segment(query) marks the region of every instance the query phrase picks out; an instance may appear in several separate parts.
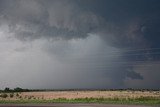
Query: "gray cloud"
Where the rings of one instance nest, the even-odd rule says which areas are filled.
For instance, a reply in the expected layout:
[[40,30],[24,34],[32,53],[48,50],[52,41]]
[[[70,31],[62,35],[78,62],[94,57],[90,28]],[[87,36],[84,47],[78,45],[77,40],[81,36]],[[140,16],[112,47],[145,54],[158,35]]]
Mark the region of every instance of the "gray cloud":
[[[107,43],[113,46],[118,47],[138,47],[136,46],[146,47],[147,41],[141,29],[144,28],[145,24],[144,18],[139,16],[130,18],[129,16],[127,20],[119,19],[123,21],[119,22],[115,22],[108,20],[107,20],[100,15],[95,12],[89,11],[91,10],[86,10],[81,7],[75,2],[71,0],[63,1],[58,1],[56,0],[52,1],[48,0],[44,2],[45,1],[28,0],[30,1],[23,0],[21,1],[17,0],[15,1],[5,1],[4,6],[1,17],[1,22],[7,24],[9,27],[9,31],[15,35],[18,39],[23,40],[33,40],[39,38],[43,38],[56,39],[54,38],[60,39],[64,39],[68,40],[78,38],[83,38],[87,37],[89,32],[90,33],[97,34],[107,41]],[[109,19],[111,17],[113,21],[116,18],[109,16],[111,14],[108,14]]]
[[[159,14],[157,13],[159,9],[157,3],[152,5],[148,0],[145,5],[143,1],[116,1],[107,0],[97,1],[99,0],[92,1],[88,0],[84,1],[65,0],[61,1],[57,0],[13,0],[15,1],[7,0],[0,0],[0,37],[1,45],[0,49],[2,52],[0,56],[3,59],[0,63],[5,66],[1,68],[3,77],[8,76],[8,80],[2,78],[3,83],[2,87],[9,85],[13,87],[19,85],[23,87],[44,88],[44,87],[51,88],[123,88],[130,85],[125,84],[126,79],[130,79],[131,82],[136,80],[145,81],[144,74],[142,74],[134,67],[142,64],[145,62],[159,60],[160,57],[152,55],[153,50],[136,50],[139,49],[144,49],[155,48],[159,46],[159,25]],[[25,78],[19,77],[23,74],[27,76]],[[15,72],[15,75],[10,75],[11,72]],[[135,5],[139,10],[134,9]],[[34,85],[30,85],[32,80]],[[132,8],[131,4],[135,4]],[[43,81],[40,83],[40,78]],[[6,56],[11,55],[10,58]]]
[[148,62],[145,62],[140,64],[140,66],[135,66],[133,67],[134,71],[138,72],[136,73],[141,73],[142,76],[143,74],[143,80],[133,80],[129,79],[129,78],[125,80],[125,84],[126,84],[130,87],[140,88],[153,89],[159,89],[159,87],[157,85],[159,81],[159,77],[158,79],[159,73],[159,61],[153,61]]
[[15,1],[8,1],[4,7],[4,11],[2,13],[1,21],[5,22],[9,27],[11,33],[15,33],[16,37],[22,40],[25,40],[30,39],[30,40],[42,37],[67,39],[78,38],[83,38],[87,37],[87,34],[93,32],[101,26],[102,22],[102,18],[89,11],[87,12],[78,7],[74,2],[68,1],[56,1],[58,0],[53,1],[39,2],[41,1],[29,0],[30,1],[23,0],[21,1],[17,0]]

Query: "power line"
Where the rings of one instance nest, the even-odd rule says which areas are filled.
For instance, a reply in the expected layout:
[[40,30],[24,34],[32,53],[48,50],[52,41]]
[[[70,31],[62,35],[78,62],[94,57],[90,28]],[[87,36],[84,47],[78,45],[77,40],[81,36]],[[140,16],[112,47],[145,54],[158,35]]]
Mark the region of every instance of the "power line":
[[[110,54],[115,53],[122,53],[122,55],[125,51],[125,53],[130,52],[138,52],[142,51],[140,52],[145,51],[151,51],[155,50],[160,51],[160,48],[146,48],[142,49],[143,48],[139,49],[120,49],[116,51],[111,51],[109,52]],[[100,51],[98,52],[104,53],[104,51]],[[93,54],[94,52],[94,51],[92,52]],[[105,49],[105,51],[106,51],[106,50]],[[96,52],[97,51],[95,51],[95,52]]]
[[147,55],[160,55],[160,52],[154,52],[150,53],[144,53],[130,54],[105,54],[105,56],[103,54],[96,54],[94,55],[95,54],[91,55],[92,54],[88,55],[86,56],[94,56],[98,55],[96,56],[102,57],[102,56],[103,55],[103,57],[107,56],[107,57],[110,56],[134,56]]
[[125,51],[141,51],[154,50],[160,50],[160,48],[143,48],[135,49],[131,49],[127,48],[129,49],[125,49]]

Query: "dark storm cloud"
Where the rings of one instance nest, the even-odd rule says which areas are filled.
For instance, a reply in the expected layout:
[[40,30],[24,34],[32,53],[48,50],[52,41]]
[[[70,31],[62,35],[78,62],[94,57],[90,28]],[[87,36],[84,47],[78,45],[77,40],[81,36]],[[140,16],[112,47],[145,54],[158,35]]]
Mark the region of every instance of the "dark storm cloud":
[[85,1],[74,1],[70,0],[64,1],[60,1],[56,0],[52,1],[48,0],[44,2],[45,1],[37,1],[31,0],[27,1],[23,0],[21,1],[17,0],[13,1],[1,1],[2,8],[1,11],[1,21],[5,22],[9,27],[11,32],[15,33],[16,37],[23,40],[28,39],[34,39],[42,37],[46,38],[47,37],[51,38],[54,37],[65,39],[84,38],[88,36],[88,33],[96,33],[105,38],[107,42],[116,47],[126,48],[131,47],[140,47],[138,46],[145,47],[149,43],[153,45],[153,41],[157,40],[156,43],[158,43],[159,38],[156,36],[153,37],[152,35],[158,35],[159,29],[159,14],[158,10],[159,8],[158,1],[154,0],[154,1],[128,1],[110,1],[112,0],[92,1],[89,0]]
[[[106,21],[108,25],[102,30],[101,29],[100,35],[112,46],[117,47],[121,49],[125,49],[132,50],[127,52],[125,50],[124,52],[122,61],[125,61],[129,63],[125,65],[123,64],[119,64],[122,66],[118,68],[122,71],[120,73],[116,72],[118,75],[120,81],[122,78],[129,77],[133,79],[143,79],[143,77],[138,73],[133,70],[134,66],[140,65],[139,61],[146,62],[144,61],[155,60],[159,60],[159,55],[154,55],[154,50],[148,50],[147,49],[159,47],[160,37],[159,39],[160,31],[160,23],[159,25],[160,20],[160,16],[159,12],[160,8],[159,1],[157,0],[149,1],[151,0],[140,0],[142,1],[131,0],[119,1],[121,0],[115,1],[107,0],[95,1],[87,0],[89,1],[79,2],[84,6],[88,9],[88,8],[99,15],[103,17]],[[138,49],[145,49],[147,50],[137,50]],[[159,51],[158,49],[156,52]]]
[[[97,1],[85,0],[87,1],[79,2],[87,8],[89,7],[91,10],[99,15],[101,15],[107,21],[111,23],[111,24],[107,33],[109,32],[110,33],[114,35],[111,35],[113,39],[112,41],[114,45],[125,47],[140,47],[138,46],[145,47],[148,43],[148,42],[152,44],[155,43],[155,40],[160,40],[157,35],[159,35],[158,31],[159,32],[160,31],[159,27],[160,17],[159,11],[160,7],[159,3],[160,3],[158,0],[152,0],[154,1],[148,0],[140,0],[142,1],[134,0],[122,0],[124,1],[118,0],[119,1],[113,0],[105,0]],[[107,39],[110,38],[105,35]]]
[[[141,65],[144,67],[149,66],[141,63],[149,61],[155,61],[159,60],[159,49],[155,50],[151,48],[159,48],[159,44],[160,40],[159,36],[160,34],[160,16],[159,12],[160,8],[160,2],[157,0],[149,1],[151,0],[143,0],[139,1],[133,0],[123,1],[117,0],[119,1],[115,1],[107,0],[109,1],[102,0],[101,2],[97,1],[92,2],[89,0],[88,1],[84,3],[84,2],[81,4],[88,6],[95,12],[96,12],[104,18],[109,22],[111,23],[111,26],[109,26],[109,30],[105,30],[106,32],[101,31],[103,38],[107,41],[109,40],[110,45],[117,47],[121,49],[127,49],[132,51],[125,52],[125,50],[123,56],[123,61],[126,61],[127,63],[126,65],[122,64],[119,65],[123,66],[118,68],[122,71],[118,76],[122,78],[129,77],[133,79],[143,79],[143,77],[141,73],[137,73],[134,69],[134,67]],[[106,35],[110,33],[110,36]],[[141,50],[142,49],[147,49],[145,50]],[[97,6],[100,5],[102,6]],[[123,75],[122,77],[120,76]]]
[[[76,67],[82,66],[86,67],[81,69],[88,72],[80,75],[86,75],[90,71],[89,75],[93,76],[92,72],[93,73],[100,73],[111,81],[112,85],[109,86],[112,87],[117,88],[125,86],[124,81],[126,78],[143,80],[145,77],[136,69],[138,65],[146,66],[145,62],[152,61],[156,61],[160,59],[158,50],[152,48],[159,48],[160,36],[160,1],[158,0],[91,0],[47,0],[0,0],[0,26],[7,26],[7,33],[11,34],[13,38],[24,41],[31,41],[45,39],[50,41],[42,46],[43,50],[55,55],[63,61],[70,62],[74,67],[74,64],[81,63]],[[94,46],[96,51],[91,55],[80,57],[75,51],[83,50],[80,46],[86,47],[81,39],[87,42],[92,47],[93,43],[87,39],[95,40],[94,34],[103,40],[96,41],[99,47]],[[13,50],[18,51],[22,51],[28,49],[25,47],[20,47]],[[79,47],[74,47],[74,40],[77,42],[78,39],[81,43],[75,45]],[[86,51],[91,54],[90,46],[84,51]],[[114,56],[111,61],[108,61],[108,57]],[[84,66],[82,61],[87,61],[84,63],[91,67]],[[76,68],[72,67],[75,68],[71,70],[73,74]],[[114,51],[113,47],[119,50],[118,51]],[[62,41],[62,42],[55,43],[55,41]],[[99,88],[97,85],[99,81],[94,85]],[[90,79],[95,77],[91,77],[87,80],[93,79]],[[76,75],[81,71],[80,69]],[[108,51],[112,51],[109,54]],[[77,54],[74,56],[74,52]],[[81,58],[75,58],[73,57],[79,57]],[[73,43],[69,43],[67,42],[73,42]],[[75,50],[77,48],[80,50]],[[107,48],[110,46],[111,48]],[[94,66],[93,68],[90,66]],[[106,88],[105,86],[102,88]],[[98,77],[101,78],[102,76]]]
[[84,11],[73,2],[66,0],[68,1],[60,1],[56,0],[52,1],[36,1],[32,0],[26,1],[27,0],[18,1],[20,0],[17,0],[13,1],[3,1],[4,6],[3,11],[1,15],[1,21],[5,22],[9,27],[11,32],[15,33],[16,37],[22,40],[30,39],[34,39],[42,37],[47,38],[45,37],[53,38],[55,37],[65,39],[79,38],[83,38],[87,37],[87,33],[94,32],[94,30],[98,28],[102,23],[102,21],[99,16],[96,15],[91,12],[88,12]]

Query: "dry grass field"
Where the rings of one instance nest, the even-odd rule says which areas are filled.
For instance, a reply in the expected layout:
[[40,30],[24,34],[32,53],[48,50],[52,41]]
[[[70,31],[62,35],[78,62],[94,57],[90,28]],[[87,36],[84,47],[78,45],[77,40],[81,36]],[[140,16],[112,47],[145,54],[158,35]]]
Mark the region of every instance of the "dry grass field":
[[10,94],[12,93],[7,93],[8,96],[5,98],[1,98],[1,100],[3,99],[4,101],[4,99],[8,100],[25,99],[43,99],[48,100],[62,98],[68,99],[85,98],[124,98],[128,99],[129,98],[133,99],[138,98],[142,98],[140,97],[146,98],[151,97],[156,98],[160,98],[160,91],[45,91],[41,92],[28,92],[14,93],[13,97],[10,97]]

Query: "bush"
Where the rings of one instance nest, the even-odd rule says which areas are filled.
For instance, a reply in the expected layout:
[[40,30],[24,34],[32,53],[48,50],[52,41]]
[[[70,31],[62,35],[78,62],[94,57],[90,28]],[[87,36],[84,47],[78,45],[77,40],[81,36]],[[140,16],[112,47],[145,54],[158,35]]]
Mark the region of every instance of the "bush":
[[16,97],[19,97],[19,94],[17,92]]
[[29,96],[28,99],[31,99],[32,97],[33,96]]
[[10,98],[13,98],[14,94],[12,92],[10,95]]
[[0,95],[0,97],[5,98],[7,98],[9,96],[5,93],[4,93]]

